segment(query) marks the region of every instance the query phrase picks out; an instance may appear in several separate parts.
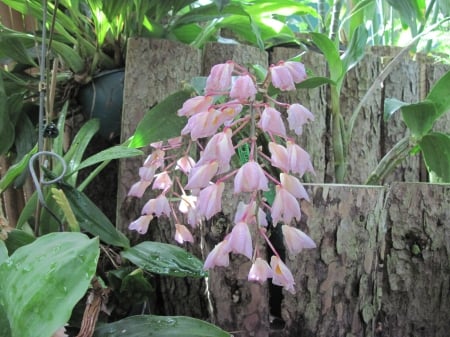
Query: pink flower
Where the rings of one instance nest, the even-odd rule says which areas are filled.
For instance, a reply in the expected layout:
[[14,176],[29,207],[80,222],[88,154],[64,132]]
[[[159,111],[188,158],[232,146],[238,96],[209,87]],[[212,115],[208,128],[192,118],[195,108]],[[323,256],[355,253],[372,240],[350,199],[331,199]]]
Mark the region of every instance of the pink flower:
[[[258,224],[260,226],[267,227],[268,225],[266,215],[263,210],[259,207],[257,207],[255,200],[249,204],[245,204],[244,202],[240,201],[237,207],[234,220],[235,223],[244,222],[250,225]],[[255,214],[257,209],[257,215]]]
[[291,254],[297,254],[304,249],[309,249],[316,248],[316,245],[312,239],[302,231],[294,227],[286,225],[282,225],[282,231],[286,245],[286,246]]
[[190,172],[188,178],[188,182],[185,188],[190,189],[202,188],[208,186],[209,183],[213,176],[217,173],[218,169],[218,161],[212,161],[210,162],[199,166],[195,166]]
[[167,171],[165,171],[156,175],[152,188],[152,189],[156,189],[167,190],[172,186],[172,181]]
[[285,223],[290,223],[294,217],[299,221],[301,217],[301,213],[299,204],[295,197],[291,194],[281,185],[277,185],[275,198],[271,208],[271,212],[272,220],[274,225],[281,221]]
[[208,255],[205,261],[203,268],[205,270],[207,270],[214,267],[215,266],[228,266],[229,264],[229,252],[230,254],[229,243],[226,237],[224,240],[217,244],[214,248]]
[[160,195],[154,199],[150,199],[143,207],[142,212],[143,215],[151,215],[159,217],[163,214],[168,215],[166,216],[170,215],[170,206],[167,199],[162,193],[161,195]]
[[243,165],[238,171],[235,177],[234,184],[234,193],[247,192],[252,192],[258,190],[268,190],[268,180],[265,175],[263,170],[257,162],[251,160]]
[[215,95],[219,94],[220,95],[229,90],[231,85],[232,75],[233,70],[234,66],[233,62],[229,61],[229,62],[222,64],[218,64],[213,66],[209,75],[206,81],[205,91],[207,95]]
[[307,78],[307,76],[304,65],[302,63],[293,61],[286,61],[285,63],[284,61],[284,66],[288,69],[295,83],[299,83],[303,81]]
[[233,228],[229,236],[229,246],[231,251],[238,254],[242,254],[251,259],[253,250],[252,245],[252,240],[250,232],[248,227],[245,222],[238,222]]
[[184,135],[190,133],[192,140],[196,140],[200,138],[208,137],[214,134],[223,122],[221,118],[221,111],[211,108],[207,111],[200,112],[190,117],[185,127],[182,129],[181,134]]
[[261,258],[257,257],[259,258],[256,258],[250,269],[248,276],[248,281],[255,281],[261,283],[265,282],[268,278],[272,278],[273,273],[272,270],[267,262]]
[[221,117],[220,115],[221,122],[227,125],[242,111],[243,106],[237,100],[233,100],[226,103],[225,104],[220,110],[221,112]]
[[224,131],[216,134],[210,139],[201,155],[200,159],[196,165],[201,165],[206,162],[214,160],[218,160],[218,174],[223,173],[229,170],[230,166],[229,164],[231,159],[235,152],[232,142],[232,132],[231,128],[225,128]]
[[294,130],[297,135],[302,135],[302,129],[303,125],[309,121],[315,120],[313,114],[307,109],[303,106],[299,104],[292,104],[287,110],[288,118],[287,118],[290,130]]
[[280,260],[280,258],[274,255],[271,258],[270,264],[273,272],[272,277],[272,283],[275,285],[283,286],[285,290],[290,291],[288,292],[294,293],[295,291],[294,287],[295,283],[293,276],[291,272],[287,266]]
[[224,190],[224,182],[213,184],[207,187],[200,191],[197,202],[197,210],[200,215],[205,216],[208,221],[212,216],[220,211],[222,206],[221,205],[222,194]]
[[280,112],[275,109],[271,107],[266,107],[263,111],[259,122],[258,127],[264,131],[270,133],[284,137],[286,137],[286,131],[284,123],[281,117]]
[[207,111],[212,104],[213,98],[212,96],[196,96],[185,101],[182,108],[178,110],[178,116],[186,116],[188,117],[200,112]]
[[257,90],[253,81],[250,75],[247,74],[242,76],[238,76],[232,85],[230,93],[230,98],[237,99],[240,101],[254,100]]
[[156,168],[152,166],[143,166],[139,168],[139,175],[141,179],[141,180],[148,181],[150,184],[152,180],[153,180]]
[[182,136],[178,136],[178,137],[169,138],[167,141],[171,149],[179,147],[183,144],[183,138]]
[[128,196],[132,196],[140,198],[142,197],[144,193],[147,188],[151,183],[151,181],[141,180],[132,185],[128,193]]
[[135,230],[140,234],[144,234],[147,232],[150,221],[152,220],[154,216],[150,214],[148,215],[143,215],[139,217],[139,218],[132,222],[130,224],[128,228],[131,230]]
[[155,169],[155,170],[160,167],[164,165],[164,158],[165,154],[164,150],[156,149],[148,156],[144,162],[143,166],[146,167],[151,167]]
[[176,168],[174,169],[181,170],[183,173],[188,174],[190,174],[189,173],[193,167],[194,167],[195,163],[194,159],[187,155],[185,155],[177,160]]
[[291,91],[296,89],[293,77],[288,67],[287,67],[283,64],[280,65],[272,66],[271,65],[270,70],[272,83],[275,88],[278,88],[283,91]]
[[282,186],[291,194],[295,197],[300,199],[304,199],[308,201],[309,201],[309,197],[305,189],[298,179],[295,177],[285,173],[280,173],[280,181]]
[[184,214],[187,214],[187,223],[193,227],[196,227],[200,221],[202,217],[198,214],[197,209],[197,196],[191,195],[183,195],[182,194],[181,199],[179,206],[179,211]]
[[185,241],[190,242],[194,242],[193,236],[192,235],[188,229],[183,225],[179,224],[175,224],[176,230],[175,237],[174,237],[177,242],[181,244],[183,244]]
[[271,162],[274,167],[278,167],[279,168],[285,172],[289,172],[289,159],[287,150],[285,147],[274,142],[269,142],[269,150],[271,154]]
[[286,141],[287,148],[287,152],[289,160],[289,167],[290,171],[294,173],[298,173],[302,177],[306,171],[308,171],[315,174],[310,158],[309,154],[298,145],[290,141]]

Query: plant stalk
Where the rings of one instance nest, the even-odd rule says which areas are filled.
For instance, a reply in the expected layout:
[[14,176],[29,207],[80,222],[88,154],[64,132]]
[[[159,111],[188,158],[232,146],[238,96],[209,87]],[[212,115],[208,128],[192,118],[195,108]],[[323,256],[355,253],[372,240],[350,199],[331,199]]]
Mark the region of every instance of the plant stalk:
[[331,86],[331,91],[332,117],[331,125],[334,161],[335,178],[337,183],[343,183],[346,172],[346,168],[347,164],[346,159],[346,148],[344,142],[345,136],[342,117],[340,110],[339,92],[337,86]]

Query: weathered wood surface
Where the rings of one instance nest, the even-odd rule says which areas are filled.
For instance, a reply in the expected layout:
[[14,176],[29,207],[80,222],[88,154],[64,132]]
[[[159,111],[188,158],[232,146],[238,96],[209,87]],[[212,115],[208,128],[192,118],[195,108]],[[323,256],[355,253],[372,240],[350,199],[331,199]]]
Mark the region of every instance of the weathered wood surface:
[[[323,182],[332,182],[333,157],[330,148],[328,91],[326,87],[286,95],[290,102],[298,101],[316,114],[316,121],[306,127],[302,144],[311,154],[317,174],[311,181],[320,184],[307,186],[312,203],[302,203],[303,219],[296,225],[311,235],[319,245],[317,250],[303,252],[296,258],[286,257],[286,262],[293,270],[296,281],[296,296],[283,292],[276,305],[281,306],[280,318],[285,324],[270,324],[269,308],[278,300],[269,301],[268,285],[249,284],[246,280],[250,262],[240,257],[233,258],[229,268],[218,268],[211,272],[207,288],[202,280],[176,279],[161,279],[157,287],[158,301],[153,309],[160,314],[189,315],[210,320],[237,336],[346,336],[396,337],[405,336],[447,336],[450,329],[449,274],[450,188],[443,185],[411,184],[393,184],[389,187],[375,187],[319,185]],[[130,41],[126,69],[122,139],[129,137],[145,111],[181,86],[181,81],[187,81],[193,76],[206,75],[213,64],[233,59],[237,62],[267,64],[296,55],[297,49],[275,48],[269,56],[248,46],[208,45],[203,52],[170,42],[138,39]],[[399,120],[382,121],[382,101],[389,91],[393,97],[407,101],[417,101],[416,72],[426,69],[426,89],[442,76],[446,68],[427,64],[417,67],[412,60],[405,63],[406,68],[400,67],[389,78],[363,110],[357,120],[355,137],[351,146],[348,182],[362,183],[379,159],[406,130]],[[350,72],[345,83],[342,106],[345,117],[362,96],[370,83],[383,68],[384,59],[375,53],[366,57],[368,64],[361,64]],[[137,170],[142,160],[121,162],[118,201],[118,227],[123,230],[139,215],[142,203],[126,197],[129,187],[138,179]],[[401,167],[388,181],[422,179],[420,161],[415,159]],[[171,224],[153,221],[145,238],[174,243]],[[303,56],[306,66],[319,75],[327,75],[322,55],[309,53]],[[197,248],[201,240],[197,234],[195,245],[188,248],[203,259],[220,237],[206,237],[203,251]],[[222,221],[229,222],[232,217],[230,209],[237,201],[229,198]],[[438,127],[448,131],[448,121],[439,121]],[[212,226],[218,226],[212,221],[202,230],[208,234]],[[396,82],[400,76],[413,79],[406,82]]]

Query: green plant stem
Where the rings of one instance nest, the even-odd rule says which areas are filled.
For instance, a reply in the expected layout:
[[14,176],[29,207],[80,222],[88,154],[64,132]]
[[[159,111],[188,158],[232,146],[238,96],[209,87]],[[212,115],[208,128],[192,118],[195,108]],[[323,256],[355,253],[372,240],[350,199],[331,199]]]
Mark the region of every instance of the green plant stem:
[[337,35],[339,29],[339,25],[340,13],[342,6],[342,0],[335,0],[333,5],[331,22],[329,36],[330,40],[334,41]]
[[346,172],[346,156],[344,140],[345,135],[344,132],[342,116],[340,112],[340,104],[339,97],[340,95],[337,86],[331,86],[332,119],[331,123],[332,131],[332,136],[333,150],[334,160],[335,178],[337,183],[343,183]]
[[83,191],[86,186],[89,185],[92,180],[112,161],[110,160],[106,160],[96,167],[89,175],[77,188],[78,191]]
[[398,142],[395,145],[381,160],[375,169],[374,169],[365,183],[367,185],[380,185],[381,181],[383,181],[387,175],[391,173],[409,154],[412,147],[410,136],[406,136]]

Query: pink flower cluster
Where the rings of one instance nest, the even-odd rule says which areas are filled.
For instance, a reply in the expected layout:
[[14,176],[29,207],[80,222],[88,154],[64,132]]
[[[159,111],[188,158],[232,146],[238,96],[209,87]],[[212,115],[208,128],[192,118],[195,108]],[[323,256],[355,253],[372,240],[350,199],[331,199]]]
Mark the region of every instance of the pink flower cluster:
[[[132,185],[129,196],[142,197],[148,187],[158,191],[157,196],[147,201],[142,210],[142,215],[129,225],[130,229],[145,233],[153,217],[167,216],[173,218],[175,225],[175,240],[180,243],[195,241],[191,232],[204,221],[209,219],[222,210],[222,198],[225,188],[232,188],[238,202],[234,218],[234,225],[221,242],[216,245],[206,258],[203,269],[209,269],[215,266],[229,266],[229,253],[242,254],[253,262],[248,275],[250,281],[263,282],[272,277],[273,283],[293,292],[295,283],[292,274],[270,242],[268,232],[267,213],[271,218],[274,225],[281,224],[286,248],[290,254],[297,254],[304,249],[317,247],[314,242],[307,234],[291,225],[301,218],[299,199],[308,200],[308,195],[299,179],[307,172],[314,173],[309,155],[288,133],[286,126],[297,135],[301,135],[304,124],[314,119],[310,111],[300,104],[288,104],[279,102],[266,94],[270,84],[282,91],[295,90],[295,85],[307,77],[302,63],[290,61],[282,62],[271,66],[264,80],[259,84],[254,75],[238,64],[230,61],[214,66],[207,79],[204,95],[189,98],[178,111],[178,115],[188,117],[187,123],[181,132],[181,137],[150,145],[154,148],[139,171],[140,180]],[[261,235],[273,250],[269,265],[263,257],[253,235]],[[233,167],[231,159],[236,158],[236,148],[246,145],[249,149],[248,158],[237,167]],[[257,143],[257,138],[261,135],[267,138],[269,153],[264,153]],[[263,193],[272,189],[276,192],[273,201],[270,205]],[[275,177],[270,173],[275,170],[279,172]]]

